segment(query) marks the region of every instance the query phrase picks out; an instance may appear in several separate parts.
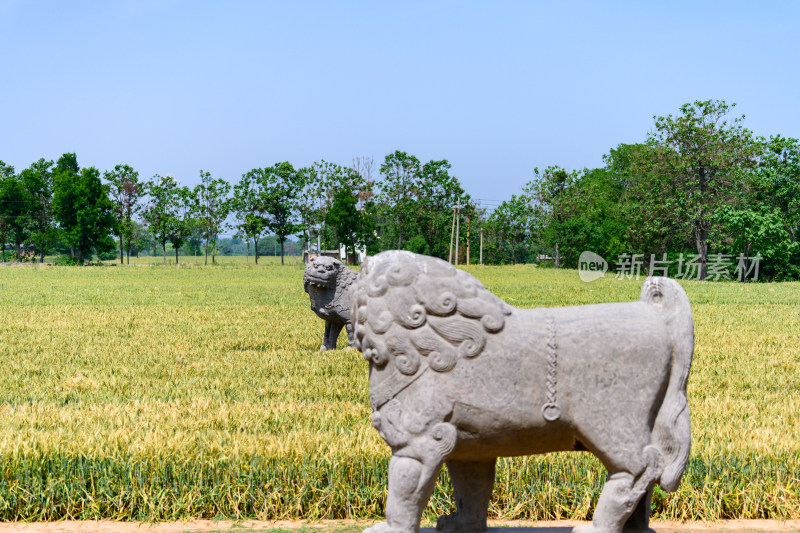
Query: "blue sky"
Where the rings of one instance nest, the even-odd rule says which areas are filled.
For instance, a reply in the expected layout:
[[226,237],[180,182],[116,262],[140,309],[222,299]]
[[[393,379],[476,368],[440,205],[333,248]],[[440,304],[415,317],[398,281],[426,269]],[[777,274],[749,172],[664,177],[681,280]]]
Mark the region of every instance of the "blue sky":
[[746,114],[745,125],[758,134],[800,137],[800,71],[798,67],[800,8],[799,2],[439,2],[95,1],[0,0],[0,158],[20,170],[39,158],[56,159],[64,152],[77,152],[79,164],[106,170],[121,162],[134,166],[144,178],[168,173],[190,185],[197,182],[200,168],[235,183],[249,169],[287,160],[300,167],[321,159],[347,164],[356,156],[372,156],[378,166],[386,154],[400,148],[423,159],[448,159],[468,193],[490,207],[516,193],[532,176],[533,168],[556,164],[569,168],[601,166],[603,154],[619,143],[643,141],[656,115],[675,113],[683,102],[712,98],[738,103],[736,114]]

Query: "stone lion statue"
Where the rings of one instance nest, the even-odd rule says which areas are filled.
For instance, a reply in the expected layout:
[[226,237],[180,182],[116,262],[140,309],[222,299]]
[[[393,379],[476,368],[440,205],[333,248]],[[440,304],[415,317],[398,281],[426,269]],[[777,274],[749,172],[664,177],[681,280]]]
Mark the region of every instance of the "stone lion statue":
[[334,258],[323,256],[311,257],[304,271],[303,282],[304,290],[309,294],[310,298],[311,309],[321,318],[325,321],[323,343],[319,350],[336,350],[338,337],[343,326],[345,326],[350,348],[354,343],[351,320],[351,307],[358,273],[348,268],[340,261]]
[[484,531],[494,479],[496,457],[585,449],[598,456],[609,472],[591,524],[575,528],[582,533],[613,533],[648,530],[651,494],[656,483],[668,492],[678,488],[690,451],[690,422],[686,390],[694,346],[693,321],[689,302],[679,283],[663,278],[647,278],[637,302],[555,308],[515,309],[492,294],[475,278],[441,260],[400,251],[378,253],[363,265],[357,286],[354,316],[355,345],[370,363],[370,397],[373,425],[391,448],[385,521],[370,528],[371,533],[416,532],[442,463],[447,465],[455,492],[456,513],[438,518],[437,529],[443,531]]

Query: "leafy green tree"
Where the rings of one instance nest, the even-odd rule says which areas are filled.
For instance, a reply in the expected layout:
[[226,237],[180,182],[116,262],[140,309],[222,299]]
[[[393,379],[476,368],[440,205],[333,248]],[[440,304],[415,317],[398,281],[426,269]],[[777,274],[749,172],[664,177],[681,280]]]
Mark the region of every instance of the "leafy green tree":
[[110,185],[111,197],[115,207],[117,233],[119,240],[120,264],[122,264],[127,249],[127,261],[130,262],[130,251],[133,228],[133,216],[140,208],[139,201],[144,192],[143,188],[139,182],[138,173],[130,165],[115,165],[114,171],[105,171],[104,178]]
[[761,144],[764,148],[759,156],[759,160],[753,176],[751,189],[753,193],[753,201],[767,209],[776,209],[780,214],[792,242],[797,242],[800,231],[800,141],[793,138],[786,138],[776,134],[768,139],[762,139]]
[[682,105],[678,116],[655,117],[655,130],[649,135],[648,144],[654,149],[640,152],[633,168],[644,178],[637,184],[642,208],[662,213],[664,221],[674,227],[687,226],[693,237],[700,263],[699,279],[706,279],[707,271],[708,237],[718,209],[726,204],[742,190],[746,171],[755,165],[758,146],[749,130],[742,126],[743,116],[728,121],[726,117],[734,106],[719,100],[706,100]]
[[258,247],[259,241],[264,235],[267,229],[266,206],[258,187],[259,182],[249,173],[243,175],[239,183],[234,186],[231,206],[236,222],[237,236],[243,238],[247,243],[247,261],[249,261],[250,241],[254,247],[254,255],[255,264],[258,264]]
[[55,227],[52,203],[54,186],[52,173],[53,161],[47,161],[42,158],[20,173],[20,180],[29,197],[29,224],[30,238],[40,257],[40,262],[44,262],[44,256],[57,240],[58,234]]
[[386,156],[384,162],[379,169],[384,178],[380,186],[379,204],[384,208],[384,217],[390,223],[384,227],[384,235],[389,236],[396,235],[397,243],[397,249],[402,249],[404,241],[413,237],[418,233],[417,218],[418,209],[417,202],[419,181],[422,169],[420,161],[414,156],[398,150]]
[[14,172],[13,168],[3,164],[4,168],[0,176],[0,227],[0,233],[3,237],[3,249],[6,238],[11,237],[15,248],[17,261],[21,260],[22,245],[28,234],[30,210],[30,198],[19,177]]
[[[534,169],[535,178],[527,184],[523,190],[525,194],[533,203],[534,207],[542,221],[541,239],[544,246],[552,251],[553,255],[555,268],[562,266],[562,256],[564,252],[563,242],[568,239],[573,229],[570,224],[571,218],[575,211],[576,197],[573,187],[578,180],[580,175],[579,171],[569,171],[557,166],[550,166],[540,173],[539,168]],[[571,256],[567,254],[567,262]]]
[[470,200],[456,177],[450,175],[448,170],[452,167],[447,160],[426,162],[422,167],[416,186],[416,218],[418,230],[425,241],[427,255],[443,258],[449,251],[449,242],[451,231],[451,224],[453,207],[458,203],[463,207],[470,206]]
[[[133,219],[131,226],[131,232],[130,253],[135,257],[139,257],[140,252],[148,249],[152,240],[152,235],[148,232],[146,227],[141,223]],[[146,185],[143,183],[141,188],[146,189]]]
[[[763,259],[761,272],[779,281],[798,278],[800,271],[796,262],[800,253],[800,243],[791,240],[782,215],[777,209],[772,211],[750,207],[737,208],[727,205],[720,208],[714,215],[730,242],[733,255],[740,256],[745,273],[750,267],[751,258],[757,254]],[[740,281],[746,281],[748,277],[742,276]]]
[[148,226],[148,230],[158,244],[162,246],[163,263],[166,264],[166,244],[171,238],[175,208],[174,199],[177,195],[178,183],[172,176],[161,176],[156,174],[144,185],[150,201],[143,209],[143,217]]
[[175,260],[177,265],[179,262],[179,252],[195,233],[198,226],[198,222],[194,217],[194,207],[196,202],[194,196],[194,191],[186,186],[179,186],[174,190],[172,199],[173,203],[169,232],[169,238],[175,252]]
[[304,228],[297,222],[296,213],[296,203],[299,193],[303,189],[304,181],[303,177],[289,162],[277,163],[271,167],[252,170],[246,174],[247,178],[258,184],[259,195],[266,214],[266,228],[275,234],[280,245],[281,264],[284,265],[284,254],[286,237]]
[[58,160],[53,170],[53,200],[54,218],[59,227],[59,235],[64,243],[69,247],[72,260],[76,258],[74,243],[68,242],[65,233],[67,229],[77,225],[77,210],[80,203],[80,199],[77,184],[80,170],[75,153],[65,153]]
[[108,186],[101,182],[99,171],[92,166],[78,170],[77,160],[74,153],[66,154],[59,159],[54,172],[54,186],[53,207],[56,219],[60,225],[63,237],[79,265],[95,251],[101,253],[114,249],[114,243],[110,236],[115,226],[114,207],[109,197]]
[[5,196],[11,192],[12,185],[5,185],[16,178],[14,167],[0,160],[0,245],[2,256],[2,262],[5,262],[5,247],[15,216],[10,197]]
[[212,253],[212,264],[215,264],[217,238],[219,233],[227,227],[226,221],[231,209],[231,203],[228,195],[231,189],[230,183],[220,178],[213,178],[210,173],[200,170],[201,183],[193,189],[194,215],[200,232],[205,240],[205,262],[207,266],[209,246],[211,243]]
[[338,243],[344,246],[347,257],[356,252],[357,247],[365,245],[373,232],[372,219],[367,208],[359,209],[357,205],[359,201],[358,195],[354,193],[347,187],[341,187],[334,192],[333,204],[326,214],[326,222],[334,231]]
[[510,249],[512,263],[516,264],[519,260],[520,247],[529,240],[536,224],[536,214],[529,197],[522,195],[512,195],[511,199],[503,202],[493,211],[489,218],[489,223],[494,233],[498,249]]

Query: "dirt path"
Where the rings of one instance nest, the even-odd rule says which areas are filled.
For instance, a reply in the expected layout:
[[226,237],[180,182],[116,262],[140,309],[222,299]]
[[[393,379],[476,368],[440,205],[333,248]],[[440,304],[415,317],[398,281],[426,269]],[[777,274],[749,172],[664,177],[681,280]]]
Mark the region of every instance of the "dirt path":
[[[151,523],[100,521],[76,521],[17,523],[0,523],[0,533],[144,533],[261,532],[279,529],[284,530],[300,529],[317,530],[321,533],[356,533],[373,523],[365,521],[320,521],[314,522],[292,521],[268,521],[190,520],[192,521]],[[783,521],[771,520],[738,520],[714,522],[690,522],[686,523],[657,521],[650,523],[657,533],[677,533],[686,532],[695,533],[800,532],[800,519]],[[491,521],[489,533],[497,533],[497,528],[513,528],[513,533],[570,533],[571,527],[581,522],[569,521],[545,522],[515,521]],[[422,529],[426,533],[434,533],[433,528]]]

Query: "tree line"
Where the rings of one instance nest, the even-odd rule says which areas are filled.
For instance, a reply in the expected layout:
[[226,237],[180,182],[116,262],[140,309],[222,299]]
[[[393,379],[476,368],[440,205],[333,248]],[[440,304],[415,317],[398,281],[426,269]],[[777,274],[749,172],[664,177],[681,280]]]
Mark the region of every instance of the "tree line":
[[[654,117],[654,127],[642,143],[620,144],[608,152],[601,168],[572,170],[556,165],[534,170],[532,179],[491,211],[467,194],[446,159],[423,162],[413,155],[398,150],[386,156],[379,166],[370,158],[355,158],[348,166],[322,161],[298,169],[287,161],[246,172],[235,185],[201,170],[199,184],[189,189],[171,176],[156,175],[144,181],[130,165],[120,165],[101,174],[95,167],[79,168],[75,153],[66,153],[56,162],[41,159],[19,173],[0,161],[0,242],[11,244],[16,259],[36,254],[41,262],[53,250],[66,250],[78,265],[95,254],[111,254],[115,248],[121,263],[148,238],[159,245],[165,261],[169,242],[178,262],[180,250],[201,240],[206,262],[215,262],[218,235],[231,228],[258,262],[260,241],[267,235],[274,235],[282,250],[290,236],[299,239],[306,248],[317,241],[325,248],[344,246],[350,253],[363,246],[370,255],[386,249],[404,249],[461,262],[475,262],[477,251],[484,264],[529,263],[575,268],[582,250],[590,250],[606,258],[612,266],[633,257],[654,258],[679,268],[685,254],[692,255],[699,279],[706,279],[718,258],[761,258],[762,277],[775,280],[800,279],[800,247],[797,242],[800,219],[800,145],[796,139],[779,136],[757,137],[743,125],[744,117],[731,117],[734,105],[717,99],[684,104],[676,115]],[[644,272],[654,265],[644,260]]]

